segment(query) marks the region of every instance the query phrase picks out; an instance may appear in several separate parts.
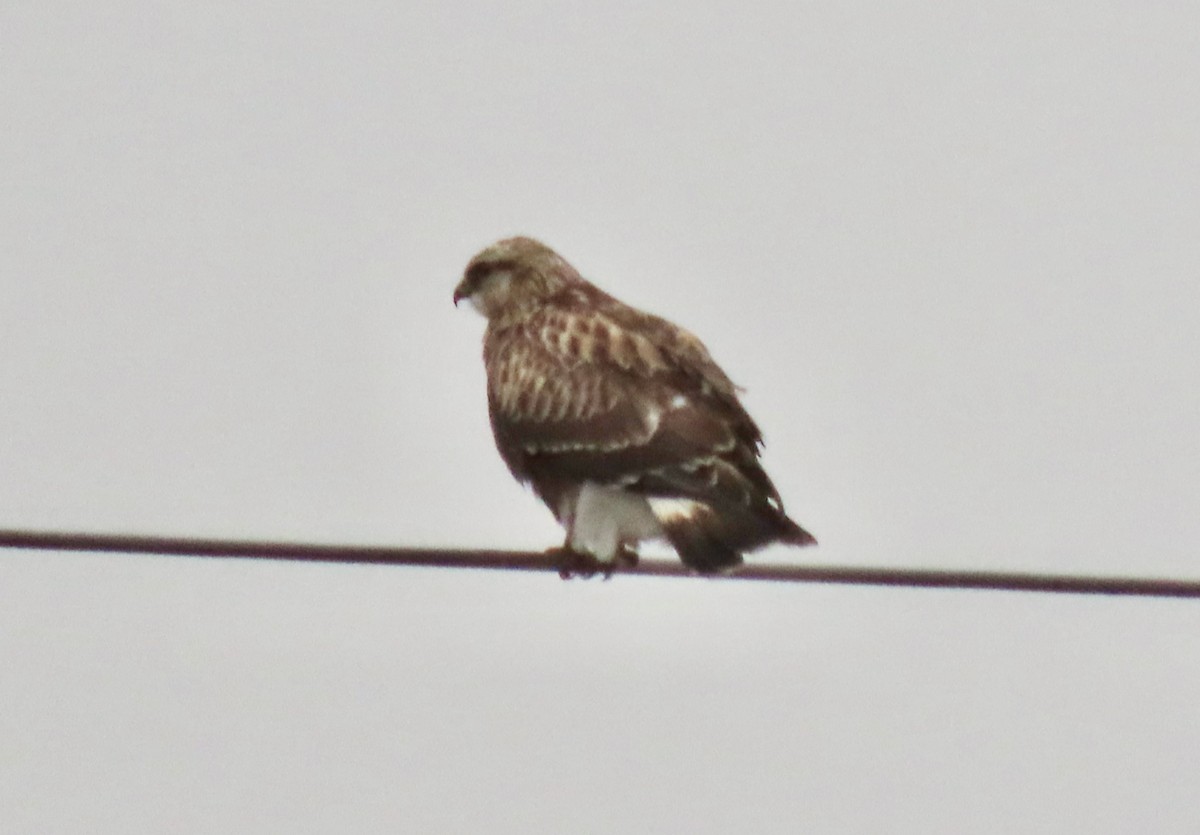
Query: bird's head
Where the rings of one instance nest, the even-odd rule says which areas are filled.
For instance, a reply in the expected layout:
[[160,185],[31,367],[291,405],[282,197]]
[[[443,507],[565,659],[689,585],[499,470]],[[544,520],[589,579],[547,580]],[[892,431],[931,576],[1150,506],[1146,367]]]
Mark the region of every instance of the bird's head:
[[454,304],[466,298],[483,315],[489,319],[510,315],[533,307],[570,285],[582,281],[577,271],[559,255],[544,244],[527,237],[513,237],[496,242],[472,258],[454,292]]

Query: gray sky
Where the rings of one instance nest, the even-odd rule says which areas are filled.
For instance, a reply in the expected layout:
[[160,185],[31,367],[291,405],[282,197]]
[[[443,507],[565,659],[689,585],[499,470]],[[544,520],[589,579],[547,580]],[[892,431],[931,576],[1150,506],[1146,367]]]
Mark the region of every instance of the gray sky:
[[[495,238],[522,232],[545,239],[606,290],[695,330],[737,382],[767,435],[766,463],[794,516],[822,540],[818,551],[771,550],[754,559],[1196,577],[1200,519],[1200,12],[1187,3],[821,4],[92,4],[6,2],[0,15],[0,526],[347,542],[546,548],[561,537],[547,511],[509,479],[488,433],[477,318],[451,307],[451,292],[468,257]],[[618,578],[607,584],[489,573],[9,552],[0,554],[0,826],[12,832],[617,832],[1194,833],[1200,724],[1200,608],[1195,603]]]

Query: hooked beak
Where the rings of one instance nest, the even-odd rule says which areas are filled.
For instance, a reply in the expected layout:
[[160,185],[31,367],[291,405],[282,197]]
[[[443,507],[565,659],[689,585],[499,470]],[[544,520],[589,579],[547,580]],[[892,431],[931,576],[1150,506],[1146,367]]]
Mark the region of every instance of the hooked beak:
[[453,296],[453,301],[456,308],[462,299],[466,298],[471,294],[464,287],[464,281],[455,288]]

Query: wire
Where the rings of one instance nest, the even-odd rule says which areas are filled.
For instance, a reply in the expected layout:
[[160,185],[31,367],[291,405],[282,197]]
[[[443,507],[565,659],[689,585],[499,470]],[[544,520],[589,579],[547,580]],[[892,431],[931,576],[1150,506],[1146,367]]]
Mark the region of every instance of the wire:
[[[0,530],[0,547],[9,548],[319,562],[524,571],[550,571],[564,573],[563,555],[552,551],[543,553],[485,549],[475,550],[333,545],[302,543],[53,532],[22,530]],[[1200,598],[1200,581],[1105,576],[1098,577],[1027,573],[771,564],[748,564],[729,574],[714,575],[711,579],[864,585],[879,586],[1190,598]],[[620,575],[681,577],[695,575],[677,561],[641,560],[636,566],[620,567]]]

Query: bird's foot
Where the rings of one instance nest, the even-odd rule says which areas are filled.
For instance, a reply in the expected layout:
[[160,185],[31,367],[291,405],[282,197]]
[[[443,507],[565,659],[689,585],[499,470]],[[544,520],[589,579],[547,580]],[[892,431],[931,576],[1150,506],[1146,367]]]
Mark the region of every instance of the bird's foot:
[[618,566],[624,569],[631,569],[636,568],[639,563],[639,556],[636,550],[628,546],[621,546],[617,553],[609,571],[605,578],[606,580]]
[[599,563],[602,568],[602,579],[608,582],[618,570],[631,569],[637,566],[639,558],[637,552],[626,546],[621,546],[614,556],[613,560],[608,562]]
[[600,573],[605,581],[609,580],[618,569],[636,567],[638,563],[638,553],[627,547],[622,547],[616,554],[612,561],[600,561],[594,555],[564,547],[549,549],[546,553],[557,561],[559,577],[565,580],[577,577],[588,579]]
[[586,579],[595,575],[600,568],[600,563],[593,555],[565,547],[547,549],[546,555],[554,559],[557,565],[560,579],[567,580],[577,576]]

